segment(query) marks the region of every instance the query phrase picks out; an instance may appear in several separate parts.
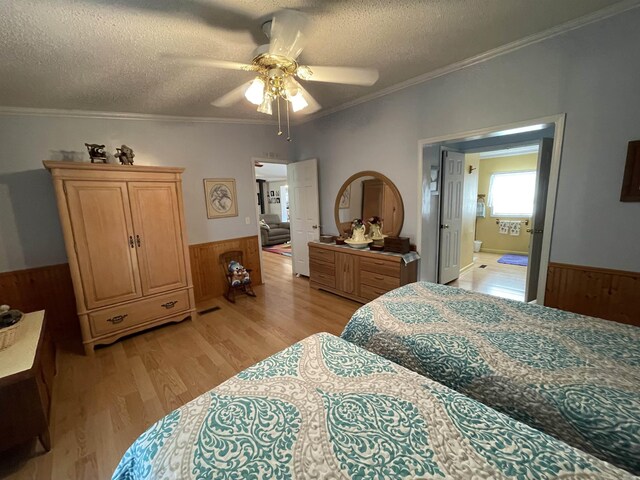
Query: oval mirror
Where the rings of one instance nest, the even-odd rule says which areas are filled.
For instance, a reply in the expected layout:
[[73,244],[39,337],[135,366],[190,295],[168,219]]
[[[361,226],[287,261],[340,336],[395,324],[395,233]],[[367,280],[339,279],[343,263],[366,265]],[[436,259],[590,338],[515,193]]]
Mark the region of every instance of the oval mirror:
[[353,175],[346,180],[339,191],[336,199],[334,211],[336,226],[340,235],[345,236],[345,232],[350,231],[353,219],[361,217],[368,229],[367,219],[376,216],[382,219],[383,226],[382,233],[391,236],[399,236],[402,228],[404,217],[404,210],[402,198],[396,186],[386,176],[374,171],[363,171]]

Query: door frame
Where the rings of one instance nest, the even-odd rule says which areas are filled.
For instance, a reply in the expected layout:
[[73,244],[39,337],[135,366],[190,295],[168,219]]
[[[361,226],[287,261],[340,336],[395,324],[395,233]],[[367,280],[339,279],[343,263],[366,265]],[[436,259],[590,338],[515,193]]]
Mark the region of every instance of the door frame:
[[[422,216],[423,190],[423,149],[427,146],[433,146],[443,142],[460,141],[490,137],[499,132],[505,132],[504,135],[524,132],[533,127],[543,124],[554,124],[554,142],[551,161],[549,184],[546,203],[544,229],[540,262],[540,274],[539,278],[537,300],[538,304],[544,304],[546,288],[548,267],[549,263],[559,175],[566,118],[566,112],[554,115],[504,124],[450,134],[426,138],[418,141],[417,212],[416,237],[416,244],[420,250],[422,246],[422,234],[423,220]],[[440,215],[440,204],[438,210],[438,222]],[[436,253],[439,249],[439,245],[436,245]],[[438,262],[439,258],[434,259]]]
[[[252,188],[251,192],[252,198],[252,202],[254,202],[256,217],[256,223],[259,251],[260,271],[264,272],[263,263],[263,254],[261,237],[260,226],[260,211],[259,206],[256,201],[255,190],[256,179],[255,162],[279,164],[286,165],[293,162],[287,159],[263,157],[254,156],[250,158],[250,162],[252,179]],[[263,284],[265,279],[263,275]]]

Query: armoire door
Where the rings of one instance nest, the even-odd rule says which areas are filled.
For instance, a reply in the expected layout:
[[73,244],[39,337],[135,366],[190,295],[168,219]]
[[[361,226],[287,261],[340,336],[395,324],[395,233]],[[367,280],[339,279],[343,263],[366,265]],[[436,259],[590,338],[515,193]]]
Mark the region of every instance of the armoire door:
[[95,308],[138,298],[142,293],[138,272],[138,268],[127,186],[125,182],[65,181],[65,188],[77,259],[87,308]]
[[144,295],[154,294],[186,286],[187,281],[178,194],[176,184],[172,182],[129,182],[129,191],[141,283]]

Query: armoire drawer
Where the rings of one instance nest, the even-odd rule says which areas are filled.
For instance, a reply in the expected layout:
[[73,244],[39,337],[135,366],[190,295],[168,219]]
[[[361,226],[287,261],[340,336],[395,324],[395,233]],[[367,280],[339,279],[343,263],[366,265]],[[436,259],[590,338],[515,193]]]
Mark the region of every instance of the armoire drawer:
[[372,286],[372,287],[389,289],[389,290],[400,287],[400,281],[399,277],[395,276],[390,276],[363,270],[360,274],[360,278],[361,284]]
[[361,270],[385,275],[395,277],[400,277],[400,263],[386,260],[382,259],[366,258],[360,258],[360,266]]
[[181,291],[175,292],[151,298],[141,300],[127,304],[95,312],[88,315],[92,334],[96,337],[132,327],[159,318],[175,314],[189,309],[189,297],[187,289]]

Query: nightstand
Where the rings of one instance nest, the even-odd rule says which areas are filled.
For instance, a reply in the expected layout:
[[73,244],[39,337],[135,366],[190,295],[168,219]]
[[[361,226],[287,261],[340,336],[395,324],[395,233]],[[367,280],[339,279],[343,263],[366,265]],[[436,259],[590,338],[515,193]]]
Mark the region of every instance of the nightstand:
[[12,346],[0,351],[0,413],[0,451],[22,443],[37,436],[47,452],[52,448],[49,431],[49,419],[53,386],[53,378],[56,372],[55,359],[55,348],[46,327],[45,311],[26,314],[20,321],[20,329],[17,340]]

